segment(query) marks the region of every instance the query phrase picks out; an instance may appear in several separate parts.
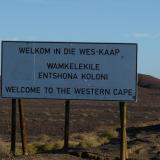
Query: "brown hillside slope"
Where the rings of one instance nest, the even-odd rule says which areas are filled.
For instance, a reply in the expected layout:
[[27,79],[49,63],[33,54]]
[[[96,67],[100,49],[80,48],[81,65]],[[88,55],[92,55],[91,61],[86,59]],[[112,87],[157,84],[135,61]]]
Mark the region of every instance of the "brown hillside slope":
[[140,87],[147,88],[153,88],[160,89],[160,79],[158,79],[149,75],[139,74],[138,77],[138,84]]

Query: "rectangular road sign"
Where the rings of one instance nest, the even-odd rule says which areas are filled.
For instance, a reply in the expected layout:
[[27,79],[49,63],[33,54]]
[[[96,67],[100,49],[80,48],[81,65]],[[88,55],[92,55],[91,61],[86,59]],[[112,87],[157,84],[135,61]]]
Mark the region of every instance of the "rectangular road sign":
[[73,42],[39,42],[17,41],[2,41],[2,74],[2,97],[7,98],[32,98],[63,99],[85,99],[92,100],[127,101],[136,101],[137,85],[137,44],[131,43],[95,43]]

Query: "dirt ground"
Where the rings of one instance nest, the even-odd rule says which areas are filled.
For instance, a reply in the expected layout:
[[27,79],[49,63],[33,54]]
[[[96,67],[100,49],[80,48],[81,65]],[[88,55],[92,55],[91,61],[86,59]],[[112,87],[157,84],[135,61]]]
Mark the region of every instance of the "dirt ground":
[[[145,78],[147,79],[142,79],[140,86],[138,89],[138,102],[132,103],[127,103],[127,124],[128,146],[128,153],[130,159],[141,160],[160,160],[160,91],[160,81],[156,79],[156,83],[153,78],[152,80]],[[65,101],[51,100],[23,100],[23,104],[25,113],[27,133],[28,141],[31,142],[41,135],[47,135],[54,138],[63,138],[64,134],[64,116],[65,106],[64,108]],[[93,132],[98,130],[102,130],[103,128],[112,127],[119,131],[120,124],[119,119],[119,102],[91,101],[71,101],[70,112],[70,134],[77,133],[89,132]],[[99,157],[99,159],[118,159],[119,155],[119,151],[120,145],[119,138],[114,138],[108,144],[107,142],[103,145],[95,148],[91,148],[83,150],[76,150],[82,155],[81,159],[86,159],[89,154],[96,155],[91,157]],[[11,100],[7,99],[0,100],[1,111],[0,112],[0,136],[3,140],[8,142],[10,141],[11,127]],[[71,150],[69,155],[59,154],[60,155],[50,154],[46,155],[44,154],[39,156],[39,155],[29,157],[29,159],[41,160],[45,156],[45,160],[50,159],[56,160],[56,158],[59,160],[63,159],[76,160],[80,159],[76,156],[73,157],[70,155],[76,152]],[[17,142],[21,141],[20,140],[19,127],[19,122],[17,119]],[[20,157],[17,159],[24,159],[24,157]],[[145,84],[154,84],[149,86]],[[17,118],[19,116],[17,110]]]

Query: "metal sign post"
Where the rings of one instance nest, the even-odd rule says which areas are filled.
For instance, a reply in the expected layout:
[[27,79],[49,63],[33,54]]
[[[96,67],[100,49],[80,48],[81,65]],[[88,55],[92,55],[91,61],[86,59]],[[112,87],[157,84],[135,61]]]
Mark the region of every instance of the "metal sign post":
[[[16,99],[12,99],[12,110],[11,125],[11,148],[10,150],[13,155],[17,154],[16,153],[16,112],[17,102],[16,104],[17,100]],[[24,114],[22,103],[20,99],[18,99],[19,116],[20,124],[21,139],[22,141],[22,149],[23,155],[27,155],[26,134],[25,129]]]
[[27,155],[27,149],[26,134],[25,122],[24,113],[22,101],[21,99],[18,99],[18,103],[19,113],[20,127],[21,137],[22,145],[22,149],[23,155]]
[[67,151],[68,151],[69,141],[69,121],[70,115],[69,117],[70,113],[70,101],[68,100],[66,101],[65,102],[65,122],[64,137],[64,150]]
[[11,121],[12,119],[11,124],[11,150],[10,150],[13,155],[15,155],[16,147],[16,99],[12,99],[12,114]]
[[127,122],[126,118],[127,112],[126,114],[127,110],[127,107],[125,102],[121,102],[119,103],[120,107],[120,123],[121,127],[120,134],[120,138],[121,142],[120,147],[120,159],[122,160],[126,160],[128,158],[127,145],[127,140],[126,125],[126,120]]

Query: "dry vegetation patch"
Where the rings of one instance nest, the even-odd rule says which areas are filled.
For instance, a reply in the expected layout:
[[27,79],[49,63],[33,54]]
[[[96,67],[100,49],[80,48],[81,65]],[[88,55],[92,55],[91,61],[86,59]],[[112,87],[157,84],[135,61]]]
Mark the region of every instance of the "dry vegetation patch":
[[[107,129],[96,132],[84,133],[76,133],[71,135],[70,138],[69,144],[69,148],[90,148],[97,147],[109,142],[112,138],[116,138],[118,137],[118,133],[113,129],[112,130],[111,128],[107,130]],[[64,142],[63,139],[53,139],[46,135],[42,135],[34,142],[30,143],[28,146],[28,150],[30,154],[35,154],[45,152],[51,152],[55,150],[62,149],[63,149]]]

